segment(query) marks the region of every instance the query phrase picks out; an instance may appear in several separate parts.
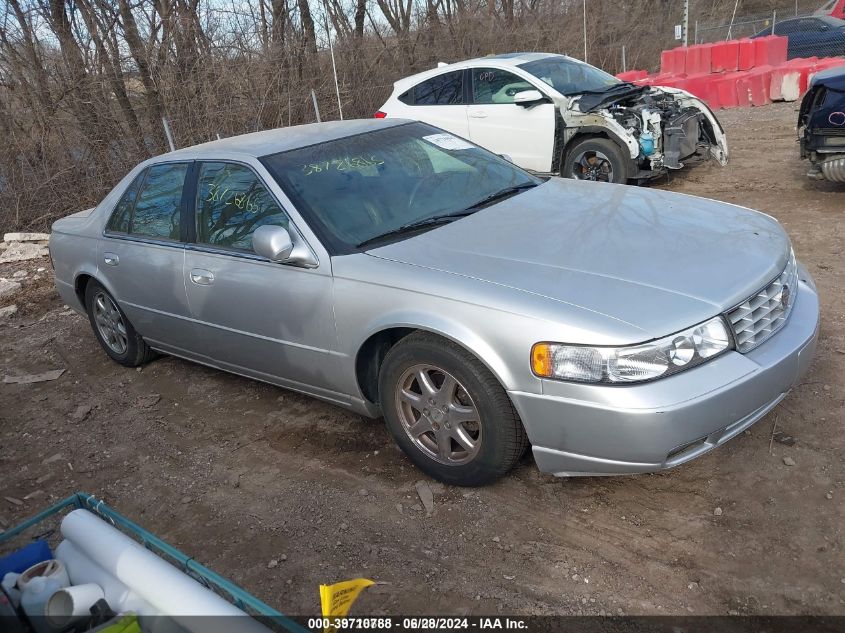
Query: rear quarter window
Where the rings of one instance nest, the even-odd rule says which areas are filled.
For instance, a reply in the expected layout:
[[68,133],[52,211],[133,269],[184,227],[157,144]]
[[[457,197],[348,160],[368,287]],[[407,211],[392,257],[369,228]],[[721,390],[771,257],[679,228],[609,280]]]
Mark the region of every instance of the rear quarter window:
[[146,170],[144,170],[134,179],[121,197],[114,209],[106,227],[106,231],[120,233],[128,233],[130,224],[131,217],[138,191],[146,174]]
[[463,71],[453,71],[436,76],[416,85],[413,91],[414,105],[459,105],[463,103]]

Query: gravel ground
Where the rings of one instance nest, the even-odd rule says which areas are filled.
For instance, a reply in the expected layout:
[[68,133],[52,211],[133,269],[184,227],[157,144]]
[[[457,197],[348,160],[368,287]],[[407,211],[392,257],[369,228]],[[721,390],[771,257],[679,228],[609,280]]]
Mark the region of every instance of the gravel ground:
[[[743,435],[693,463],[660,475],[560,480],[539,473],[528,455],[509,477],[483,489],[450,488],[425,479],[393,445],[381,421],[367,420],[311,398],[164,356],[138,371],[111,363],[97,345],[86,319],[63,308],[52,286],[47,260],[2,265],[0,277],[27,270],[23,291],[0,304],[18,303],[20,311],[0,327],[0,351],[4,376],[65,368],[59,379],[30,385],[0,384],[0,526],[14,524],[52,501],[79,489],[94,493],[133,519],[287,614],[315,614],[319,609],[318,584],[361,576],[379,580],[356,603],[355,613],[520,614],[845,614],[843,421],[845,417],[845,261],[842,238],[845,225],[845,187],[806,179],[794,135],[795,104],[722,113],[732,152],[728,168],[704,165],[655,186],[750,206],[775,215],[791,233],[796,252],[816,278],[824,305],[821,338],[812,371],[782,404]],[[414,485],[423,479],[433,492],[434,511],[426,513]],[[791,447],[772,440],[775,427],[796,439]]]

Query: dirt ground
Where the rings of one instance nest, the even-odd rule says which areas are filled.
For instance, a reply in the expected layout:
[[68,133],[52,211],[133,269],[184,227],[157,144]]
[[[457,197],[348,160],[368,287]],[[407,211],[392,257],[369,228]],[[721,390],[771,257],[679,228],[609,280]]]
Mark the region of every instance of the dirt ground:
[[[434,495],[434,513],[426,516],[414,485],[425,478],[392,444],[382,421],[367,420],[313,399],[165,356],[137,371],[116,365],[99,349],[86,319],[64,309],[53,289],[49,269],[33,277],[46,260],[1,266],[0,277],[28,269],[24,290],[12,299],[22,310],[0,327],[3,375],[67,369],[58,380],[29,385],[0,384],[0,520],[8,526],[78,489],[88,491],[283,612],[306,615],[319,611],[318,584],[365,576],[380,583],[364,592],[353,610],[360,614],[845,614],[845,432],[845,254],[845,186],[807,180],[794,136],[795,104],[721,113],[733,154],[728,168],[704,165],[656,186],[753,207],[776,216],[789,231],[797,254],[817,280],[823,307],[821,339],[811,372],[783,403],[746,433],[700,459],[665,474],[608,478],[558,479],[538,473],[529,454],[508,478],[482,489],[449,488],[428,480]],[[791,447],[772,440],[774,426],[796,439]],[[35,491],[21,506],[2,499],[8,495],[21,500]]]

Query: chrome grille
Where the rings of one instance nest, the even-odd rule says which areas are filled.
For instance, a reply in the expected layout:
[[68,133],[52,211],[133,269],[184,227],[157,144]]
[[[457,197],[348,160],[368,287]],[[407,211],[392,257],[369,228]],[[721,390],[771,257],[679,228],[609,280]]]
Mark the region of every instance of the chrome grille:
[[793,252],[786,266],[782,273],[766,287],[728,313],[728,317],[732,327],[738,351],[745,353],[755,348],[776,333],[785,323],[794,304],[797,293],[798,270]]

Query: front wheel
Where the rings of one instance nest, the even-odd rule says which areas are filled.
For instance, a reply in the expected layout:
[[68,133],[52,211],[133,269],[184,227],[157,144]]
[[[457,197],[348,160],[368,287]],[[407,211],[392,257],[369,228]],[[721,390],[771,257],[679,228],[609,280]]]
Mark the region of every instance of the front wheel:
[[574,179],[598,181],[621,184],[625,184],[629,177],[629,162],[620,147],[613,141],[603,138],[586,138],[580,141],[575,141],[571,147],[565,152],[561,168],[561,176]]
[[478,486],[491,482],[507,473],[521,457],[527,444],[527,438],[518,416],[505,391],[486,367],[467,351],[450,341],[427,333],[420,332],[408,336],[393,347],[386,356],[379,375],[379,391],[382,409],[387,426],[398,445],[418,467],[432,477],[445,483],[466,486]]

